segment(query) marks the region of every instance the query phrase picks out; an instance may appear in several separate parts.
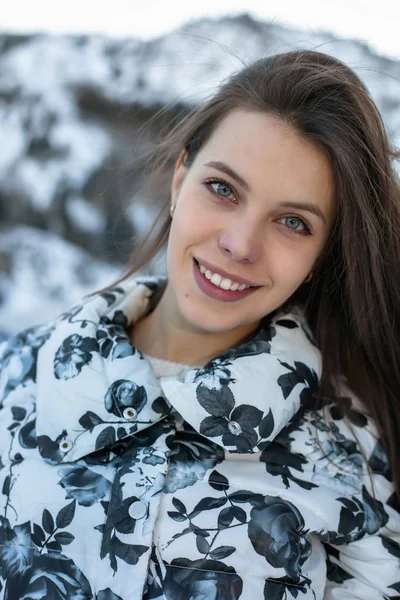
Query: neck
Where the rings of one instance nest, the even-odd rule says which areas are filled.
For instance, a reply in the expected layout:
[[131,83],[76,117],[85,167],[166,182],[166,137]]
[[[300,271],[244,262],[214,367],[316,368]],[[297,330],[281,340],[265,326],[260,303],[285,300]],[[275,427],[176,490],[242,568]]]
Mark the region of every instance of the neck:
[[172,316],[162,297],[155,309],[150,313],[135,323],[132,332],[132,344],[143,353],[164,360],[191,365],[204,365],[211,359],[228,349],[235,346],[249,338],[256,328],[258,323],[252,326],[251,331],[234,331],[214,334],[193,329],[187,324]]

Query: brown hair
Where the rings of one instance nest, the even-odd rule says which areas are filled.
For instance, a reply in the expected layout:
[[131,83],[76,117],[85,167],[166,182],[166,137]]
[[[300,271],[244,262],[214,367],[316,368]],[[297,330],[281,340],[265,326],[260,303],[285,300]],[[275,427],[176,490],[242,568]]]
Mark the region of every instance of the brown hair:
[[[345,375],[376,424],[382,444],[389,457],[397,494],[400,499],[400,187],[392,163],[395,153],[390,147],[381,117],[365,86],[352,70],[335,58],[318,52],[301,50],[260,59],[233,74],[210,99],[178,119],[156,149],[155,172],[172,174],[172,169],[179,154],[184,148],[188,151],[184,165],[190,167],[198,151],[228,112],[237,107],[274,114],[292,126],[300,133],[321,146],[328,155],[334,174],[337,217],[327,244],[318,262],[312,282],[299,288],[291,299],[304,304],[308,320],[314,331],[323,356],[323,370],[319,393],[319,405],[334,396],[332,382],[340,375]],[[170,227],[169,196],[139,252],[135,251],[127,265],[126,272],[113,286],[126,279],[148,264],[166,243]],[[340,410],[346,412],[348,404],[337,397]]]

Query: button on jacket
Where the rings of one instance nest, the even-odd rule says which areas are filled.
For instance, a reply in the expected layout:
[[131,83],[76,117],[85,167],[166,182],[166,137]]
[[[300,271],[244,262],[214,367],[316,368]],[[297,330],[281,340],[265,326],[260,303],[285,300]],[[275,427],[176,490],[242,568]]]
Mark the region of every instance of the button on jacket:
[[348,418],[334,404],[316,412],[310,403],[321,372],[321,356],[298,309],[266,318],[251,340],[218,356],[203,367],[190,369],[180,377],[168,376],[157,378],[148,360],[130,343],[127,328],[154,307],[166,283],[161,279],[134,279],[111,291],[88,298],[47,325],[34,327],[20,333],[0,346],[1,367],[0,454],[0,599],[102,600],[274,600],[295,598],[337,600],[398,598],[400,594],[400,523],[386,459],[371,423],[342,380],[337,389],[349,399]]

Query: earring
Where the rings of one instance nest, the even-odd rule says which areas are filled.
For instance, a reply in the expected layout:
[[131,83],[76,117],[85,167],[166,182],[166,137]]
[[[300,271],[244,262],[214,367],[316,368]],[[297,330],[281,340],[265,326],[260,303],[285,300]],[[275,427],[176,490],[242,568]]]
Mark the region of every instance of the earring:
[[311,270],[309,274],[307,277],[304,281],[303,283],[308,283],[312,280],[313,276],[313,272]]
[[174,214],[175,209],[175,205],[172,205],[170,208],[170,215],[172,219]]

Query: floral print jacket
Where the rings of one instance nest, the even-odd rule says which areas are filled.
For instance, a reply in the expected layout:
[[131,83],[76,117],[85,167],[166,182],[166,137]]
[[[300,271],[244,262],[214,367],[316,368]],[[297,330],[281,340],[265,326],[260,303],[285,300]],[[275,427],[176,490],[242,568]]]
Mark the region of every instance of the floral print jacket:
[[135,279],[106,293],[87,298],[53,322],[23,331],[0,346],[1,385],[0,438],[0,598],[7,600],[275,600],[295,598],[321,600],[400,598],[400,523],[386,458],[374,434],[373,426],[343,382],[338,382],[348,399],[350,410],[347,419],[333,403],[322,411],[312,410],[311,398],[321,372],[320,355],[298,310],[267,317],[251,340],[220,355],[201,368],[189,370],[183,377],[156,377],[147,359],[131,343],[126,329],[155,305],[166,282],[160,278]]

